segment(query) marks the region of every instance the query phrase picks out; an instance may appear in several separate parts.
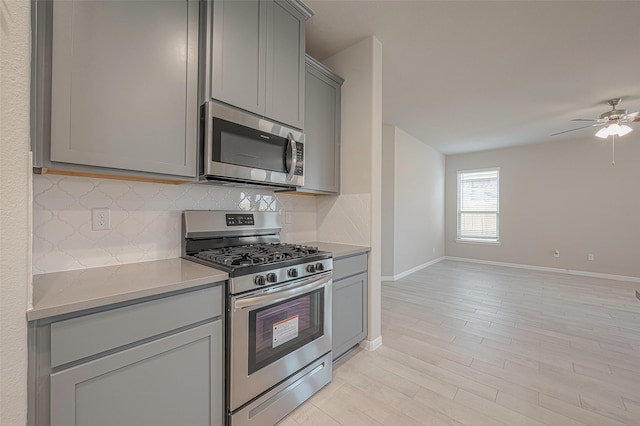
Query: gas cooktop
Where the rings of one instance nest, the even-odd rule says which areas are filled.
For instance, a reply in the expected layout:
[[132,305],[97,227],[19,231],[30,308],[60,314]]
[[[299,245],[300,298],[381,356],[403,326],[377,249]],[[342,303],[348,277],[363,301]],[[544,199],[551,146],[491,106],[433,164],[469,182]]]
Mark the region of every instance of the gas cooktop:
[[218,266],[224,266],[232,268],[250,266],[264,265],[296,259],[304,260],[324,255],[318,248],[286,243],[264,243],[260,244],[256,244],[208,249],[192,255],[195,257],[212,263]]
[[217,268],[228,273],[232,284],[236,282],[238,277],[245,277],[242,281],[257,281],[266,285],[273,285],[332,269],[332,254],[309,246],[280,242],[280,216],[278,212],[201,211],[193,210],[183,211],[183,238],[182,257],[186,259]]

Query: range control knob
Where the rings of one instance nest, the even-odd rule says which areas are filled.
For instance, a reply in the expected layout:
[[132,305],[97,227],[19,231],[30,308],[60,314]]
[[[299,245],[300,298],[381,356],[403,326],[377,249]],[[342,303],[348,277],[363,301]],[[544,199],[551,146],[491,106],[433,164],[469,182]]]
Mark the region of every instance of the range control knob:
[[306,271],[310,273],[315,273],[316,271],[316,266],[312,264],[310,264],[306,266]]
[[277,275],[274,273],[268,273],[266,276],[267,281],[272,283],[277,281]]
[[289,268],[291,269],[288,269],[287,274],[289,277],[294,277],[294,278],[298,276],[298,272],[297,269],[293,268]]
[[255,275],[254,282],[255,284],[261,286],[265,285],[265,277],[261,275],[257,275],[256,277]]
[[324,269],[325,269],[323,264],[321,263],[317,263],[315,266],[316,271],[324,271]]

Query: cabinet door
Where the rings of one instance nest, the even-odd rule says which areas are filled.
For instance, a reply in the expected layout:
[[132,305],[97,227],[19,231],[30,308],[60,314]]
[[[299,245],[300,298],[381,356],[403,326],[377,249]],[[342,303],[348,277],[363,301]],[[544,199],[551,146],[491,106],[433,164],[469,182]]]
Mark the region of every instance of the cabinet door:
[[340,180],[340,85],[329,79],[314,66],[308,63],[306,69],[305,119],[305,180],[304,189],[332,193],[338,193]]
[[268,33],[266,81],[266,116],[272,119],[302,130],[304,124],[304,108],[305,74],[304,64],[305,56],[305,20],[291,5],[285,2],[276,1],[271,3],[268,12]]
[[51,139],[50,160],[60,162],[195,177],[197,137],[198,22],[199,6],[197,0],[135,1],[74,1],[56,1],[53,6],[51,120]]
[[212,33],[211,97],[221,101],[257,114],[263,115],[265,110],[265,79],[267,27],[267,2],[255,0],[217,0],[213,2]]
[[367,273],[363,273],[337,281],[333,281],[333,301],[332,299],[333,308],[332,321],[333,359],[335,359],[365,338],[367,334]]
[[152,425],[156,426],[195,425],[219,425],[223,423],[222,391],[223,387],[222,374],[222,321],[218,320],[119,352],[55,373],[51,375],[51,426],[100,425]]

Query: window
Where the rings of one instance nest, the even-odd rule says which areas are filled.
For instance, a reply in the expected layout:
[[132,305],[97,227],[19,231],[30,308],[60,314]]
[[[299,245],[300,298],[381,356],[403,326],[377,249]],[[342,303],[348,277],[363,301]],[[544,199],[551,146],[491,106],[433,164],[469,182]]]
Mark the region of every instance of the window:
[[457,173],[458,194],[457,199],[457,240],[463,241],[495,243],[499,241],[499,168],[490,169],[463,171]]

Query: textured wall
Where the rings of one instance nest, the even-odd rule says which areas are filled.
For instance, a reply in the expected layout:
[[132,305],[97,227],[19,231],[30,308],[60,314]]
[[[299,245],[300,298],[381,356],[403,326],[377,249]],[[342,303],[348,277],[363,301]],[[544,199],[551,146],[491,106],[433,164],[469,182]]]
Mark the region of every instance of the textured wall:
[[[212,185],[194,184],[176,185],[44,175],[34,177],[33,224],[34,231],[33,250],[33,270],[35,274],[168,258],[179,257],[181,253],[181,210],[192,209],[274,211],[293,211],[293,223],[283,225],[282,240],[290,242],[316,241],[316,227],[315,198]],[[93,231],[91,224],[91,208],[110,208],[111,229],[107,231]]]
[[27,351],[25,310],[27,309],[28,291],[30,283],[30,183],[29,144],[30,24],[30,1],[1,1],[0,6],[0,425],[26,425],[27,401]]

